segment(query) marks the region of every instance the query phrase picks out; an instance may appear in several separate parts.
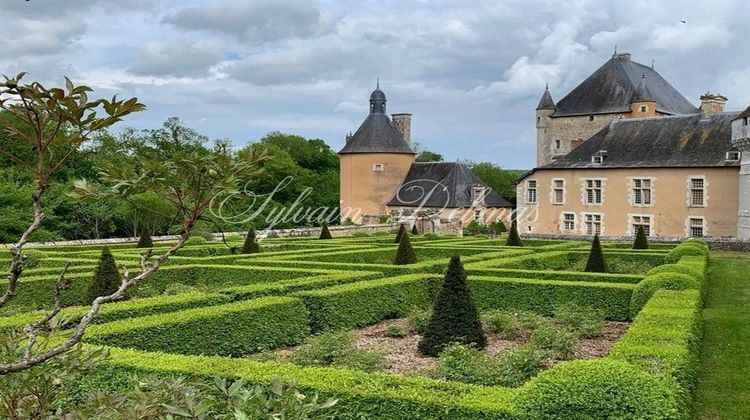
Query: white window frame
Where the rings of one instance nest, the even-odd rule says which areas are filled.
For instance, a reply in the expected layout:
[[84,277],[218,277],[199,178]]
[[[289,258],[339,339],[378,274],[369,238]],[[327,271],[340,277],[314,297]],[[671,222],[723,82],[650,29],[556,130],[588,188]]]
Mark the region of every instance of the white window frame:
[[[707,223],[705,217],[701,216],[688,216],[686,220],[685,225],[686,230],[685,231],[686,237],[704,237],[708,236],[708,228]],[[693,235],[693,228],[700,228],[702,231],[702,236],[697,236]],[[699,226],[693,224],[694,220],[699,220],[702,224]]]
[[[550,200],[551,204],[556,205],[564,205],[566,201],[566,182],[564,178],[554,178],[551,180],[550,191]],[[560,190],[560,196],[561,200],[557,200],[558,197],[556,193]],[[559,188],[557,185],[558,182],[562,184]]]
[[[525,199],[526,204],[538,204],[538,189],[539,185],[538,180],[533,179],[526,181],[526,190]],[[533,200],[531,199],[533,190]],[[531,186],[533,182],[533,187]]]
[[727,151],[725,160],[728,161],[732,162],[739,161],[741,158],[741,152],[739,151]]
[[[604,204],[605,194],[606,178],[582,178],[581,180],[582,192],[582,203],[587,206],[601,206]],[[589,197],[588,191],[592,189],[594,200],[590,202],[588,199]],[[599,202],[596,201],[596,190],[600,190],[599,198]],[[589,182],[592,182],[592,187],[589,187]],[[597,182],[600,183],[598,187],[596,186]]]
[[382,172],[384,171],[384,167],[385,165],[381,163],[374,163],[373,166],[372,170],[375,172]]
[[[601,237],[604,232],[604,213],[597,213],[585,212],[581,214],[581,232],[583,235],[592,236],[597,233],[596,225],[598,224],[598,233]],[[589,230],[589,224],[591,224],[592,230]],[[598,217],[598,220],[595,219]],[[591,218],[592,220],[588,220]]]
[[[645,225],[643,222],[643,218],[648,218],[648,223],[646,231],[646,236],[650,237],[654,236],[654,214],[628,214],[628,232],[630,236],[635,236],[637,233],[636,225]],[[636,223],[636,219],[640,219],[640,223]]]
[[[654,178],[648,177],[635,177],[630,179],[629,185],[630,197],[630,205],[636,207],[652,207],[654,204]],[[644,191],[648,191],[649,200],[645,203],[644,196],[645,196]],[[640,192],[640,204],[637,200],[637,192]],[[649,187],[644,187],[644,182],[648,182]]]
[[[687,179],[687,204],[686,202],[688,208],[703,208],[708,207],[708,181],[704,175],[697,175],[693,176],[689,176]],[[702,197],[701,204],[695,204],[694,195],[694,191],[700,190],[698,189],[702,190]],[[702,181],[702,188],[695,188],[693,181],[698,181],[698,180]]]
[[[560,231],[563,233],[570,233],[576,231],[577,217],[576,212],[562,212],[560,218]],[[572,216],[572,220],[568,220],[566,216]]]

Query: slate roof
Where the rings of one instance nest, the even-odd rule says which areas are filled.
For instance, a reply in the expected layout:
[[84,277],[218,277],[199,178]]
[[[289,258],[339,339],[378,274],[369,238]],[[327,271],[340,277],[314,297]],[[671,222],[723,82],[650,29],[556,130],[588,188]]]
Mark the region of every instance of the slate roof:
[[[661,167],[728,167],[739,166],[739,162],[725,161],[726,152],[731,150],[731,122],[738,116],[739,112],[726,112],[716,114],[710,118],[704,118],[702,114],[636,119],[627,119],[615,120],[568,154],[539,169],[595,168],[638,168]],[[606,157],[600,165],[592,163],[592,155],[606,150]]]
[[536,108],[536,110],[555,110],[556,106],[549,91],[548,85],[546,87],[542,97],[539,103]]
[[371,113],[365,120],[344,147],[339,152],[339,154],[364,153],[387,153],[416,154],[405,141],[400,133],[393,126],[387,115],[380,113]]
[[748,106],[748,107],[734,118],[736,121],[736,119],[745,118],[750,118],[750,106]]
[[[461,163],[443,162],[414,162],[394,197],[386,204],[390,206],[456,208],[467,208],[472,206],[471,193],[471,185],[477,185],[487,186],[482,180],[475,176],[467,166]],[[485,197],[485,207],[512,207],[511,203],[504,199],[492,189]]]
[[629,112],[630,105],[642,77],[644,77],[653,100],[657,103],[657,111],[672,115],[697,113],[698,109],[686,99],[659,74],[652,68],[631,60],[627,54],[621,54],[613,57],[569,93],[556,104],[557,110],[551,117]]

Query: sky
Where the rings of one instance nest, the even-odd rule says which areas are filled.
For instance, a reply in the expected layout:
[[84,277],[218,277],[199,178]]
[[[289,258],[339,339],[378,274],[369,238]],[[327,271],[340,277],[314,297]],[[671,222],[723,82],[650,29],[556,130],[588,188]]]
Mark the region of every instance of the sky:
[[728,109],[743,109],[750,104],[750,27],[747,22],[750,5],[746,0],[682,1],[607,0],[577,1],[508,0],[484,1],[458,0],[330,0],[316,1],[294,0],[0,0],[0,74],[13,75],[22,71],[30,72],[26,80],[61,86],[64,76],[93,88],[96,96],[138,97],[149,110],[128,117],[119,127],[156,128],[169,116],[178,116],[190,127],[212,138],[229,138],[238,147],[275,131],[323,139],[336,151],[343,146],[346,133],[355,131],[368,113],[368,98],[378,78],[388,99],[388,113],[412,112],[412,138],[425,148],[442,154],[446,160],[490,161],[512,169],[532,168],[535,161],[535,107],[547,83],[557,101],[611,57],[614,49],[632,54],[635,61],[651,65],[696,106],[700,95],[708,91],[729,97]]

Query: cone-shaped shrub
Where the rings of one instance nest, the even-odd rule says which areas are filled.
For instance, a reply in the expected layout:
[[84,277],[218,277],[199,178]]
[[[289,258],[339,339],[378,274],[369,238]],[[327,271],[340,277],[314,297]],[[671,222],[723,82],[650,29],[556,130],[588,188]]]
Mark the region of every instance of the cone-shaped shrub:
[[521,239],[518,233],[517,224],[516,222],[513,222],[511,226],[510,232],[506,241],[506,246],[523,246],[522,243]]
[[406,232],[406,228],[404,224],[402,223],[400,226],[398,231],[396,235],[394,243],[398,243],[400,244],[402,236]]
[[115,260],[108,247],[105,246],[102,250],[98,265],[95,270],[93,279],[89,286],[87,293],[87,299],[90,304],[94,299],[100,296],[105,296],[113,293],[120,287],[121,279]]
[[141,229],[139,240],[137,246],[137,248],[152,248],[153,244],[149,231],[146,227],[145,227]]
[[649,247],[648,240],[644,229],[641,224],[638,228],[633,245],[633,249],[648,249]]
[[332,239],[332,237],[330,231],[329,231],[327,223],[323,223],[319,239]]
[[242,251],[243,254],[251,254],[260,252],[260,248],[259,244],[256,239],[256,236],[254,228],[250,228],[250,229],[247,233],[243,246]]
[[411,245],[409,234],[405,232],[401,236],[401,241],[397,250],[394,260],[394,265],[401,265],[412,264],[417,262],[417,258],[415,253]]
[[501,220],[500,220],[497,222],[498,226],[498,231],[499,233],[503,233],[508,231],[508,229],[504,222]]
[[412,228],[411,231],[412,235],[419,235],[419,232],[417,228],[416,223],[415,223]]
[[589,256],[587,262],[585,270],[587,272],[596,272],[605,273],[609,271],[604,256],[601,246],[598,233],[594,238]]
[[453,256],[450,261],[442,287],[434,305],[432,315],[418,347],[420,353],[427,356],[438,356],[442,350],[454,343],[470,345],[478,349],[486,348],[486,338],[482,329],[479,314],[467,283],[463,266],[458,256]]

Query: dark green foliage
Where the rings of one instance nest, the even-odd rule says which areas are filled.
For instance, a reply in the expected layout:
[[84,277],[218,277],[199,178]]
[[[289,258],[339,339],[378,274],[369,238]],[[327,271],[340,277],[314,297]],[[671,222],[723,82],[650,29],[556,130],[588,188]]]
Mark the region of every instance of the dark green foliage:
[[89,286],[87,297],[87,303],[91,303],[95,299],[100,296],[106,296],[112,294],[120,287],[121,281],[121,276],[114,258],[109,248],[105,246],[102,250],[99,262],[94,272],[93,278]]
[[319,238],[320,239],[327,240],[332,239],[332,236],[326,223],[322,224],[321,232]]
[[417,258],[415,253],[412,247],[408,232],[407,234],[405,231],[401,236],[401,240],[394,259],[394,265],[402,265],[413,264],[417,262]]
[[394,243],[400,244],[401,243],[401,239],[406,230],[405,224],[402,223],[399,228],[395,238]]
[[508,229],[504,222],[501,220],[500,219],[497,223],[497,231],[500,235],[500,233],[504,233],[508,231]]
[[490,331],[507,340],[513,340],[519,337],[522,332],[522,327],[520,322],[514,314],[510,312],[498,310],[492,310],[482,314],[481,319],[485,327]]
[[444,280],[443,285],[433,308],[433,313],[427,328],[417,348],[421,354],[434,357],[439,355],[442,350],[453,343],[472,345],[479,349],[483,349],[486,345],[486,338],[484,334],[477,309],[467,283],[465,273],[460,259],[457,255],[451,258]]
[[645,279],[636,285],[632,295],[630,308],[632,317],[635,317],[658,289],[676,290],[682,290],[691,289],[700,290],[701,286],[695,278],[689,275],[675,272],[663,272],[665,273],[654,274],[645,278]]
[[330,366],[365,371],[369,372],[378,370],[382,365],[384,357],[382,353],[357,349],[351,333],[344,331],[329,332],[309,338],[305,344],[293,355],[291,362],[301,366]]
[[251,228],[247,233],[243,246],[242,251],[243,254],[252,254],[260,252],[260,246],[256,239],[255,229]]
[[639,225],[635,238],[633,246],[633,249],[648,249],[649,247],[648,239],[645,233],[645,231],[642,225]]
[[606,262],[604,256],[598,234],[594,236],[589,256],[586,264],[585,271],[590,272],[606,273],[610,271],[609,270]]
[[523,246],[521,239],[519,235],[516,221],[511,224],[510,232],[506,241],[506,246]]
[[143,227],[140,232],[140,236],[136,247],[139,248],[151,248],[154,246],[148,228],[144,227]]
[[474,220],[472,220],[464,229],[464,235],[469,236],[482,235],[486,234],[490,232],[490,228],[488,226],[481,224]]
[[458,344],[453,344],[440,353],[438,364],[438,374],[442,377],[449,380],[488,386],[501,386],[516,387],[521,385],[538,372],[547,358],[545,352],[528,345],[509,349],[498,355],[487,355],[480,351],[473,348]]
[[418,231],[416,223],[412,226],[411,233],[413,235],[419,235],[419,231]]

